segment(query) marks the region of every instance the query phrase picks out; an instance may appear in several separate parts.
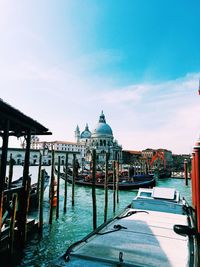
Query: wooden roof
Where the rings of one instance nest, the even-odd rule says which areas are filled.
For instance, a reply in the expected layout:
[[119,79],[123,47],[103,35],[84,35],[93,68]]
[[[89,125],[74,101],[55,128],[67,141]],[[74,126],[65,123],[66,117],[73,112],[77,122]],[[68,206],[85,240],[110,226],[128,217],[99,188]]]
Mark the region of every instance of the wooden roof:
[[25,135],[27,132],[27,130],[30,130],[32,135],[48,135],[52,134],[52,133],[48,131],[48,129],[36,121],[21,112],[5,102],[1,99],[0,100],[0,134],[2,135],[3,132],[6,126],[6,121],[10,120],[9,121],[9,135],[12,135],[18,137]]

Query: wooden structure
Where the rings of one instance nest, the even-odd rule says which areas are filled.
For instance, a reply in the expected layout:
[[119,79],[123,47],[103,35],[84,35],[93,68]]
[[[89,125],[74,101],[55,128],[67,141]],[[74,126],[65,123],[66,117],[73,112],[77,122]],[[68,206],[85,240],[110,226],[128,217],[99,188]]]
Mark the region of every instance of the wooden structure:
[[[27,217],[29,202],[29,191],[31,183],[29,173],[29,165],[30,151],[31,135],[47,135],[51,134],[48,129],[36,121],[21,112],[0,99],[0,135],[2,138],[2,142],[0,166],[0,236],[1,248],[8,246],[9,250],[12,251],[14,239],[14,230],[17,224],[17,235],[21,243],[22,248],[25,244],[26,240],[27,226]],[[22,186],[17,187],[13,189],[7,188],[6,179],[7,156],[9,137],[13,136],[17,138],[24,137],[26,141],[24,165],[23,174],[23,181]],[[7,244],[4,240],[9,237],[9,245],[3,246],[3,244]],[[8,233],[7,235],[3,235],[7,228]],[[6,225],[6,221],[11,222]]]

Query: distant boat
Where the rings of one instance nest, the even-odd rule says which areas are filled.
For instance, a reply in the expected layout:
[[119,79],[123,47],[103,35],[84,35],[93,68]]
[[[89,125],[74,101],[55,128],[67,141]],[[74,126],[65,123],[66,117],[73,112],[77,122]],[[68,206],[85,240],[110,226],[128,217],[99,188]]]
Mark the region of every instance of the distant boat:
[[160,188],[156,187],[152,189],[139,189],[137,197],[132,202],[122,213],[103,224],[84,238],[68,247],[64,255],[52,262],[49,266],[64,266],[68,267],[97,266],[105,267],[112,266],[141,266],[184,267],[188,266],[193,267],[198,267],[197,238],[196,230],[193,218],[193,210],[182,197],[181,199],[179,192],[172,188]]

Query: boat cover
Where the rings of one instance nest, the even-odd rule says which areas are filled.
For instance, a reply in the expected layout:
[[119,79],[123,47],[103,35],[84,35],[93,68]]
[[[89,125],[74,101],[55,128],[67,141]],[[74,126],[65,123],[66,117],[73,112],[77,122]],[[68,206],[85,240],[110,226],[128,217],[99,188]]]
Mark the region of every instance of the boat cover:
[[[181,267],[188,266],[189,258],[189,244],[188,237],[177,234],[174,232],[173,227],[176,224],[187,225],[187,217],[184,215],[149,210],[145,211],[138,210],[139,211],[127,217],[120,219],[116,218],[104,228],[99,233],[107,233],[103,235],[95,234],[86,241],[75,247],[70,254],[69,261],[64,266],[113,266],[144,266]],[[112,232],[116,225],[120,225],[124,228],[118,231]],[[137,209],[129,209],[125,212],[137,211]]]

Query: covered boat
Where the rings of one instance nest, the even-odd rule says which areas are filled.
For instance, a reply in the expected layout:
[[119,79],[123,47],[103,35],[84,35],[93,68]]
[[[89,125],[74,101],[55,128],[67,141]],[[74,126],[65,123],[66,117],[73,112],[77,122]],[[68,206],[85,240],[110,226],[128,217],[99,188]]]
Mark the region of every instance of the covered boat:
[[182,267],[186,266],[195,267],[199,266],[197,258],[197,235],[193,220],[193,210],[174,188],[161,188],[155,187],[152,189],[140,189],[137,196],[127,208],[120,214],[101,226],[81,240],[71,245],[63,255],[48,266],[64,266],[68,267],[97,266],[143,266]]

